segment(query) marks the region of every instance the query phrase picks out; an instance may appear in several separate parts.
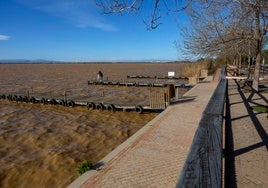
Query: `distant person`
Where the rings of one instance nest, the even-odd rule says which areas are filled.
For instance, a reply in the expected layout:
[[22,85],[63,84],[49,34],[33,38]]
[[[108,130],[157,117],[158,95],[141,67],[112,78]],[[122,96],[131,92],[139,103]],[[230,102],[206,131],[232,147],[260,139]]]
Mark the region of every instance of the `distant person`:
[[97,75],[97,80],[98,82],[102,82],[103,80],[103,74],[100,70]]

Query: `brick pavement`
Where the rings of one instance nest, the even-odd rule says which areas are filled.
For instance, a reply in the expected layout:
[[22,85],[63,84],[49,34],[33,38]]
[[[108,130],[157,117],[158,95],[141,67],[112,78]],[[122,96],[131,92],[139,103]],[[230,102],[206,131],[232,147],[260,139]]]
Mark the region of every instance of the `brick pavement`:
[[[193,101],[170,106],[166,110],[145,126],[125,142],[118,147],[101,161],[104,165],[98,170],[91,171],[82,176],[68,187],[170,187],[175,187],[180,171],[183,165],[194,134],[204,109],[216,86],[215,82],[199,84],[184,96],[196,97]],[[268,139],[267,135],[268,127],[268,123],[267,114],[254,112],[251,107],[257,104],[267,105],[268,93],[261,93],[261,95],[254,93],[245,91],[239,87],[239,83],[233,80],[229,80],[228,89],[226,121],[225,130],[226,135],[225,158],[225,178],[224,187],[268,187]]]
[[194,97],[193,101],[171,105],[163,112],[145,126],[125,142],[118,147],[101,161],[103,164],[99,170],[93,170],[85,174],[72,183],[69,187],[87,187],[106,188],[134,187],[138,188],[151,187],[157,187],[162,188],[175,187],[180,171],[181,170],[185,160],[203,111],[205,108],[216,87],[218,82],[210,82],[208,81],[197,85],[183,96],[188,97]]
[[251,107],[258,104],[267,105],[268,93],[261,92],[261,95],[251,92],[247,92],[240,87],[238,82],[229,79],[228,90],[228,94],[227,107],[228,111],[226,117],[230,117],[227,119],[226,132],[226,163],[225,167],[226,171],[226,177],[225,186],[228,187],[251,188],[262,187],[268,187],[268,138],[267,134],[268,130],[268,121],[267,114],[254,112]]

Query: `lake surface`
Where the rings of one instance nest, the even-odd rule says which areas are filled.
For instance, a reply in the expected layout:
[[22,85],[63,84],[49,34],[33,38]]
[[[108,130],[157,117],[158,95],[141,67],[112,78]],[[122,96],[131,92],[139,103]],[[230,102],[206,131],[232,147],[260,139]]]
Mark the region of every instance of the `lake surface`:
[[[157,115],[156,113],[149,113],[139,114],[132,112],[117,112],[90,110],[84,107],[77,107],[71,108],[60,106],[56,106],[36,104],[29,104],[4,100],[0,100],[0,187],[64,187],[73,181],[78,176],[75,169],[83,160],[88,159],[95,163],[99,161],[121,143],[128,138]],[[62,98],[65,91],[68,99],[87,101],[108,101],[117,104],[148,104],[148,98],[151,88],[134,87],[98,86],[88,86],[87,81],[96,79],[97,73],[100,69],[104,74],[104,79],[114,81],[129,81],[155,82],[156,80],[134,80],[127,79],[127,75],[166,76],[169,71],[175,71],[177,76],[180,72],[182,65],[178,63],[109,63],[104,64],[0,64],[0,94],[12,94],[37,96],[38,97],[43,96],[57,98]],[[157,80],[157,82],[178,82],[167,80]]]

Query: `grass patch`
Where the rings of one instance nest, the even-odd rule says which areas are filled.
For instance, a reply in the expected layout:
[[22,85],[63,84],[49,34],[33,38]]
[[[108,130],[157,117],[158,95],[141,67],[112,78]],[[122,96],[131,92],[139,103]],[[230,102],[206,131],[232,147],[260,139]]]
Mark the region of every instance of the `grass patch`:
[[252,107],[255,112],[262,113],[268,113],[268,106],[267,106],[257,105],[259,106],[254,106]]
[[76,169],[77,173],[80,175],[81,175],[87,171],[91,170],[92,168],[93,170],[93,163],[91,161],[87,160],[86,160],[81,163],[79,165]]

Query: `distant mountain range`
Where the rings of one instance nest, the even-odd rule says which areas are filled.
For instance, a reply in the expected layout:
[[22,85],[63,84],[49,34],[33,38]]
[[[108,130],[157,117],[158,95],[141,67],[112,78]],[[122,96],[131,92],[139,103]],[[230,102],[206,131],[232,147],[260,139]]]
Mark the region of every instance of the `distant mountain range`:
[[34,60],[22,59],[7,59],[1,60],[0,58],[0,63],[56,63],[61,61],[54,61],[39,59]]
[[57,61],[51,60],[37,59],[33,60],[25,59],[0,59],[0,63],[4,64],[5,63],[15,63],[13,64],[20,63],[38,64],[45,63],[118,63],[116,62],[120,63],[129,62],[141,63],[145,62],[152,63],[175,62],[187,62],[185,61],[181,61],[163,60],[155,60],[151,59],[139,60],[129,60],[121,61],[123,60],[117,61],[112,60],[110,61]]

